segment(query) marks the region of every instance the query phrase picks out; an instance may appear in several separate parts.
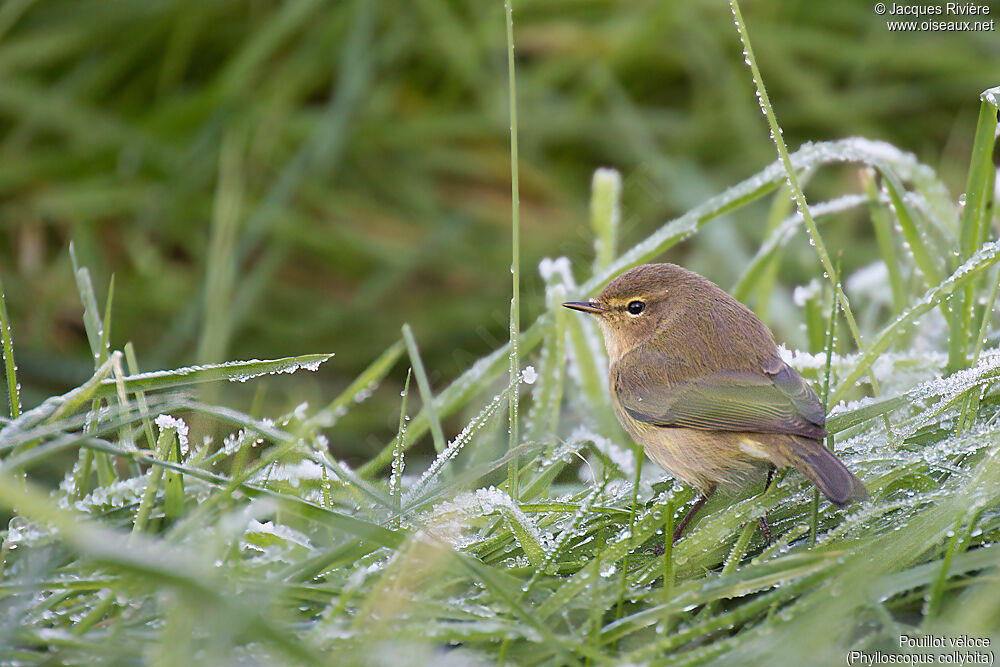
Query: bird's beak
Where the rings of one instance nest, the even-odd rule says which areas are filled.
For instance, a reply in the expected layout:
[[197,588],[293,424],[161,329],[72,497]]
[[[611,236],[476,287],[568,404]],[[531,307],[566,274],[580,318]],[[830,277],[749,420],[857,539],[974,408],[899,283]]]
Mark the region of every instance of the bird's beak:
[[601,314],[607,312],[606,309],[595,303],[589,302],[566,302],[562,304],[565,307],[576,310],[593,314]]

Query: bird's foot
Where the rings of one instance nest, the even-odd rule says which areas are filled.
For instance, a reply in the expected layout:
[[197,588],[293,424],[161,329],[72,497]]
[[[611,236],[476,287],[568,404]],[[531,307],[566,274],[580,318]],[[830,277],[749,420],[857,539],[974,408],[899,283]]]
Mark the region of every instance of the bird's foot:
[[765,515],[758,519],[758,524],[761,529],[763,533],[766,544],[766,546],[771,546],[771,532],[770,527],[767,520],[767,513],[763,514]]

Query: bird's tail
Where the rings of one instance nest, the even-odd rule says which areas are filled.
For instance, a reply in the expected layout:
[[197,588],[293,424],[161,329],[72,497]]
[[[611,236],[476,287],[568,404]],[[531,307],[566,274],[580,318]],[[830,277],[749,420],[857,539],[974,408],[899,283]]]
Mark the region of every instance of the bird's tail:
[[780,454],[784,464],[793,466],[801,472],[834,504],[841,507],[866,500],[868,493],[864,483],[855,475],[827,448],[815,440],[794,436],[790,436],[780,444]]

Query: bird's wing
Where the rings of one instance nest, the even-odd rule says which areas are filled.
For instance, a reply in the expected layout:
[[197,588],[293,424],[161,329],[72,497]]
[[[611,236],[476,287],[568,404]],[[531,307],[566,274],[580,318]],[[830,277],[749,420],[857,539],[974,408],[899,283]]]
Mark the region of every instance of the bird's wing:
[[776,356],[759,370],[719,370],[708,372],[691,372],[683,367],[683,362],[658,352],[636,348],[623,363],[616,364],[614,381],[618,399],[623,409],[635,419],[662,427],[681,427],[705,430],[742,431],[793,434],[811,438],[821,438],[827,436],[823,407],[815,393],[798,373]]

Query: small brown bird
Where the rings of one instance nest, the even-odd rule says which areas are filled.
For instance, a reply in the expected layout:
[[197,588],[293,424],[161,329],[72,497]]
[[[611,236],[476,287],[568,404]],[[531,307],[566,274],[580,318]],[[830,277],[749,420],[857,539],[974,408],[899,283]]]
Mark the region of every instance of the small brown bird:
[[[842,507],[868,498],[865,484],[819,441],[826,436],[824,406],[805,380],[781,358],[770,331],[753,312],[706,278],[676,265],[664,263],[638,266],[617,277],[594,299],[588,302],[566,302],[563,306],[597,315],[610,360],[609,385],[615,412],[622,425],[655,463],[696,488],[701,495],[674,532],[674,541],[717,487],[746,484],[767,471],[768,484],[775,467],[795,466],[833,503]],[[762,519],[766,537],[770,531]]]

